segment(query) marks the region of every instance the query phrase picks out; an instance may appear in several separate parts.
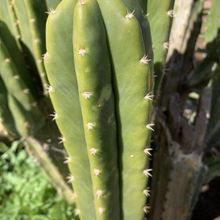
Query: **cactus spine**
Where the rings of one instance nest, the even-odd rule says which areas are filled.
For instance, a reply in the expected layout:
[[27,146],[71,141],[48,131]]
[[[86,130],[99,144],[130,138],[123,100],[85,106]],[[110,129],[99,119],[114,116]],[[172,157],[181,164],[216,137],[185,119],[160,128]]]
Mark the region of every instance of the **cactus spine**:
[[76,214],[80,215],[80,218],[87,219],[88,212],[90,220],[95,220],[94,197],[92,191],[92,182],[90,174],[90,168],[84,134],[82,117],[75,71],[74,66],[72,35],[73,31],[73,12],[76,1],[70,0],[63,0],[55,10],[51,11],[47,21],[46,34],[47,52],[44,57],[47,74],[50,84],[50,96],[56,112],[53,116],[57,123],[63,137],[64,144],[66,147],[69,157],[68,164],[72,175],[68,180],[72,182],[74,190],[76,194],[76,201],[77,207]]

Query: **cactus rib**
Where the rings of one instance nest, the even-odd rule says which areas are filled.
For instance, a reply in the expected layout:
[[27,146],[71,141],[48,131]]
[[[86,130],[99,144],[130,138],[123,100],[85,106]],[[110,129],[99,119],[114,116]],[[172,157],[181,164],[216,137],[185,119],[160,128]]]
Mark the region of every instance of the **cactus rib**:
[[[129,220],[138,219],[142,219],[144,215],[146,196],[143,191],[146,190],[147,181],[149,173],[148,164],[148,157],[144,152],[149,143],[152,123],[150,123],[151,100],[143,98],[148,94],[152,92],[151,74],[151,58],[146,52],[141,30],[139,24],[134,15],[132,15],[122,2],[118,0],[108,1],[98,0],[104,20],[107,32],[112,59],[114,67],[117,98],[117,104],[119,120],[119,130],[121,137],[121,152],[123,152],[122,159],[122,186],[124,219]],[[120,37],[118,37],[118,30],[120,30]],[[129,40],[129,45],[124,43]]]
[[[114,98],[111,81],[111,73],[110,58],[107,46],[105,29],[100,10],[96,0],[87,0],[85,4],[81,5],[80,0],[75,7],[74,14],[74,31],[73,40],[75,64],[81,106],[86,140],[91,168],[91,172],[96,209],[97,220],[120,220],[119,187],[117,150],[116,127],[115,115]],[[91,147],[97,150],[96,154],[91,154]],[[85,96],[88,91],[91,96]]]
[[75,74],[72,42],[73,24],[73,11],[76,1],[70,0],[63,0],[55,10],[51,11],[46,24],[46,34],[47,52],[45,55],[45,64],[49,81],[51,85],[50,94],[51,99],[56,112],[54,115],[59,128],[63,136],[62,139],[69,155],[68,163],[72,176],[70,176],[68,180],[72,183],[76,196],[76,203],[77,207],[76,212],[80,217],[82,219],[88,219],[88,212],[91,220],[96,220],[91,178],[90,173],[90,167],[87,152],[86,144],[84,136],[83,125],[78,93],[78,88]]

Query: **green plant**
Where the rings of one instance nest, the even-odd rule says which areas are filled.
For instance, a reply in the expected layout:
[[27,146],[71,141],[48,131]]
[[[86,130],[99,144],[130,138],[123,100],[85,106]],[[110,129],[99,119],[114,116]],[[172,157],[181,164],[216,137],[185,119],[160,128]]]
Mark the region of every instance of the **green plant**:
[[[5,107],[0,109],[2,125],[11,136],[21,135],[27,143],[33,147],[46,142],[47,138],[52,137],[52,144],[56,143],[57,135],[66,148],[68,156],[66,160],[71,173],[67,180],[73,184],[76,207],[75,213],[82,219],[123,220],[143,219],[149,211],[149,203],[151,207],[149,218],[153,220],[184,220],[189,219],[199,194],[202,185],[218,174],[219,160],[210,157],[210,151],[218,151],[220,142],[218,137],[219,131],[219,27],[218,11],[220,6],[218,0],[209,1],[210,5],[204,0],[166,0],[162,1],[156,0],[64,0],[56,7],[57,1],[35,1],[27,0],[17,1],[3,0],[5,8],[0,6],[0,16],[2,17],[0,37],[1,41],[0,64],[1,79],[0,98]],[[49,114],[57,124],[61,134],[49,126],[56,126],[47,118]],[[50,7],[46,28],[46,44],[45,39],[46,2]],[[152,167],[154,171],[152,181],[148,181]],[[53,111],[47,93],[49,93],[55,113],[48,113]],[[150,154],[154,152],[153,163],[149,163]],[[63,158],[58,159],[54,156],[58,164],[62,164]],[[24,68],[27,63],[32,74]],[[150,185],[152,189],[152,197],[149,191]],[[156,131],[151,138],[152,129]],[[22,14],[22,7],[27,10]],[[43,140],[40,133],[45,133]],[[18,20],[22,23],[16,26]],[[27,32],[27,25],[31,31]],[[20,81],[16,80],[18,74]]]
[[[5,137],[11,141],[18,139],[22,139],[26,145],[31,146],[32,152],[41,162],[41,164],[55,183],[60,182],[60,184],[55,184],[59,190],[65,191],[69,191],[58,171],[60,171],[64,178],[68,175],[66,165],[56,161],[64,160],[65,153],[62,148],[62,144],[58,144],[59,132],[55,124],[51,122],[49,115],[52,110],[52,107],[47,95],[47,89],[48,83],[44,68],[42,55],[45,51],[45,27],[47,15],[47,1],[41,1],[17,0],[13,1],[9,0],[2,0],[0,10],[0,96],[1,102],[0,119],[1,123],[0,130],[1,136]],[[58,1],[48,1],[50,7],[58,3]],[[50,155],[48,159],[46,155]],[[56,151],[62,153],[55,153]]]
[[73,206],[66,203],[55,191],[43,172],[41,171],[35,158],[27,155],[27,153],[21,143],[17,141],[15,142],[9,147],[1,143],[0,146],[0,186],[1,184],[0,193],[0,220],[24,220],[26,219],[31,220],[71,220],[75,219]]

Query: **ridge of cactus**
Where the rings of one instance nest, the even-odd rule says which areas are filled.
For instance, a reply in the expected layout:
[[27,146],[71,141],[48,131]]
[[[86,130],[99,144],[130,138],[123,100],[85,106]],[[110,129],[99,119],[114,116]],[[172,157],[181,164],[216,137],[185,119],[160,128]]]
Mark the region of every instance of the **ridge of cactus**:
[[46,0],[48,10],[49,9],[53,9],[57,7],[57,5],[62,1],[60,0]]
[[0,111],[0,122],[3,126],[4,131],[11,136],[16,137],[18,133],[15,127],[15,123],[14,120],[13,115],[12,115],[8,105],[8,93],[3,81],[0,76],[0,104],[1,102]]
[[31,35],[31,38],[33,50],[33,54],[35,58],[36,62],[36,65],[41,79],[44,90],[45,94],[46,93],[46,89],[48,85],[48,82],[43,61],[43,53],[44,55],[46,49],[45,42],[45,34],[44,25],[46,21],[46,4],[40,3],[42,4],[39,4],[40,0],[24,0],[25,10],[26,8],[27,13]]
[[[74,57],[76,74],[77,78],[80,101],[82,113],[85,137],[88,151],[93,188],[93,193],[95,200],[95,205],[97,220],[105,220],[110,219],[119,220],[120,218],[119,180],[118,159],[117,155],[118,151],[116,132],[116,125],[115,112],[114,97],[112,85],[112,78],[110,58],[104,24],[98,3],[94,0],[87,0],[83,5],[79,0],[74,8],[73,39]],[[91,149],[96,150],[96,153],[90,153]]]
[[[30,91],[20,76],[20,71],[19,66],[16,66],[12,55],[6,46],[4,42],[4,38],[0,34],[0,55],[1,75],[2,79],[9,94],[9,97],[13,96],[11,100],[13,100],[12,102],[18,104],[19,112],[21,112],[21,117],[25,117],[25,121],[24,123],[19,130],[20,133],[25,136],[32,132],[31,125],[36,122],[38,122],[38,126],[37,127],[42,125],[42,121],[41,114],[38,109],[36,101],[30,92]],[[14,120],[19,120],[20,118],[15,116]],[[17,108],[12,108],[11,111],[16,109]]]
[[[120,167],[122,174],[121,181],[123,218],[129,220],[138,219],[142,219],[147,211],[146,202],[146,196],[145,192],[147,185],[148,177],[151,176],[150,169],[148,168],[149,156],[146,152],[149,147],[150,136],[153,125],[150,120],[152,101],[151,95],[153,91],[151,80],[151,58],[146,52],[143,38],[139,23],[133,13],[124,5],[122,1],[116,0],[110,2],[106,1],[98,0],[105,23],[114,72],[114,87],[116,94],[116,103],[118,126],[121,162]],[[129,39],[129,45],[123,43]],[[118,30],[120,30],[120,38],[118,37]],[[130,107],[131,103],[134,107]]]
[[15,35],[17,40],[18,39],[20,38],[18,31],[17,33],[17,25],[18,25],[14,19],[14,12],[11,4],[9,0],[1,0],[0,15],[0,20],[4,21],[7,25],[11,33],[13,33],[14,37]]
[[59,4],[57,8],[50,11],[46,26],[46,34],[47,52],[44,56],[44,60],[48,78],[50,84],[49,88],[49,92],[54,108],[56,112],[52,114],[53,120],[55,120],[62,135],[61,139],[67,151],[69,156],[67,161],[71,174],[67,180],[72,183],[76,197],[76,203],[77,209],[75,210],[75,214],[80,216],[81,219],[88,219],[88,213],[91,220],[96,220],[93,191],[92,188],[92,182],[90,174],[90,168],[85,139],[84,134],[82,117],[75,71],[74,64],[72,39],[73,27],[73,12],[76,1],[70,0],[64,0]]

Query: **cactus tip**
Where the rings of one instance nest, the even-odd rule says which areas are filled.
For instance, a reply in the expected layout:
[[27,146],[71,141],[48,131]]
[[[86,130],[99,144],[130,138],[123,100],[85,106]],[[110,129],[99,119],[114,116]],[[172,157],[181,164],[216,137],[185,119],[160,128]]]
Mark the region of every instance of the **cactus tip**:
[[152,101],[154,97],[155,96],[151,93],[148,93],[144,98],[144,99]]

